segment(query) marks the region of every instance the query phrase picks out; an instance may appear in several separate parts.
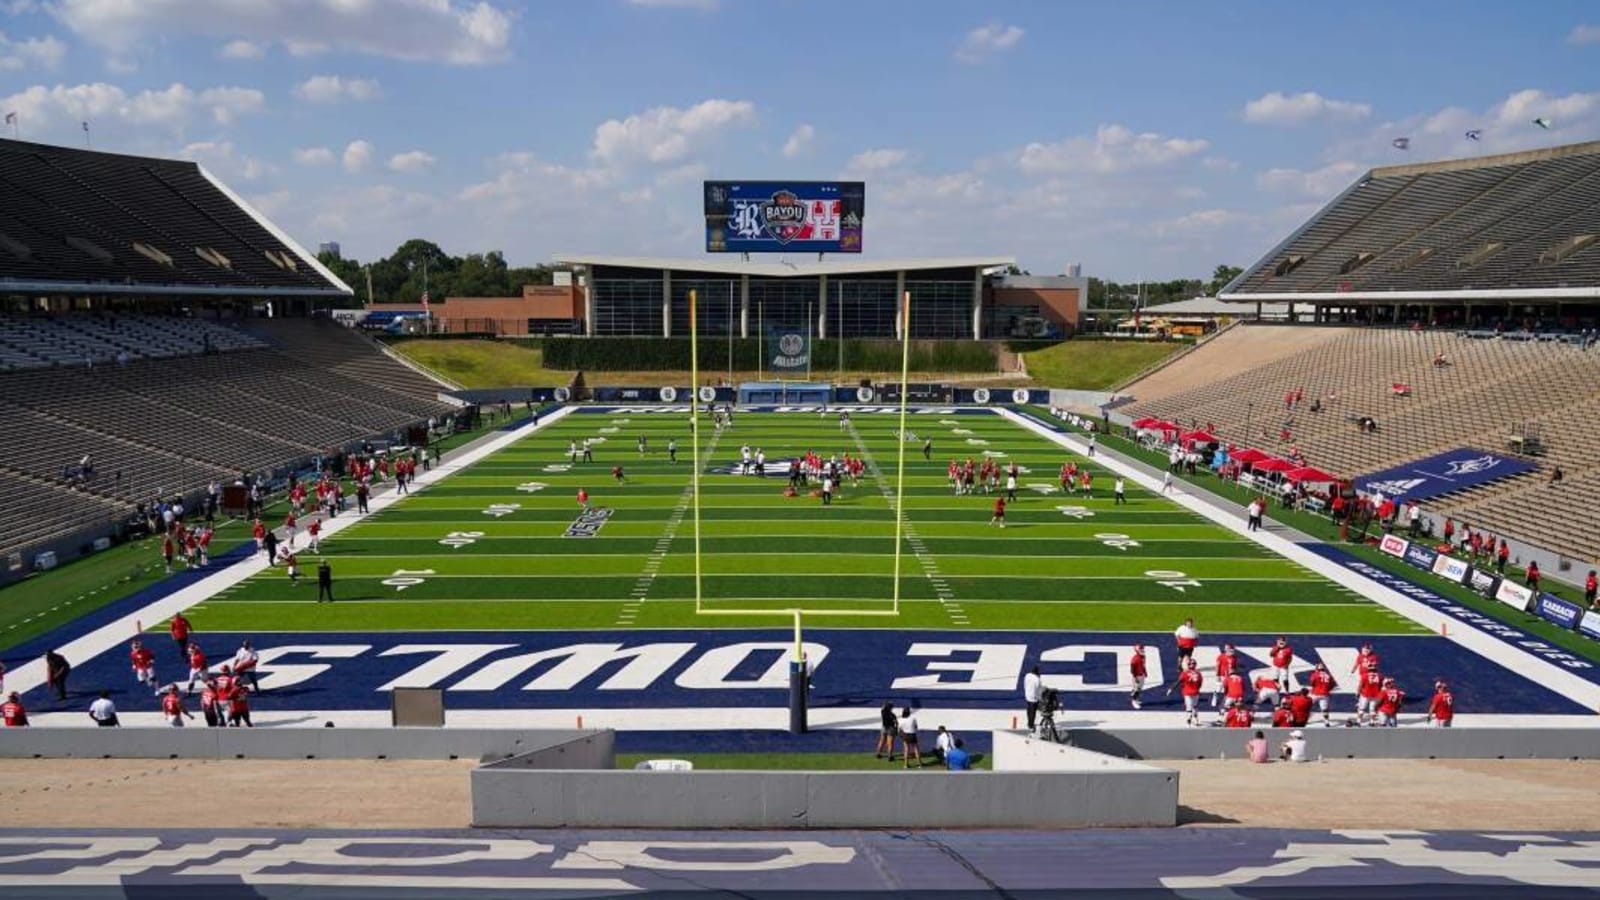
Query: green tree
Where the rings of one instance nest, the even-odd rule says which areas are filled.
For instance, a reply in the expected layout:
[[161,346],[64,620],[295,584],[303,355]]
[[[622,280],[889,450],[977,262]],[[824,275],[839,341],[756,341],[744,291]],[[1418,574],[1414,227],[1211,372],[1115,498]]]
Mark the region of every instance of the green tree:
[[1242,268],[1225,264],[1219,264],[1215,269],[1207,290],[1209,294],[1214,295],[1220,292],[1226,285],[1243,272]]

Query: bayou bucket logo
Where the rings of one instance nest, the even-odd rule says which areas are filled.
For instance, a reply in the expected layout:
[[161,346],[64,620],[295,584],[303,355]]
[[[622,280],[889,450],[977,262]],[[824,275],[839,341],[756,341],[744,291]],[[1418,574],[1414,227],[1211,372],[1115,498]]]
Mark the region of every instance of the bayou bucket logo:
[[805,228],[807,208],[794,192],[780,191],[773,195],[772,199],[762,204],[761,209],[762,223],[765,230],[775,239],[785,245],[799,236]]

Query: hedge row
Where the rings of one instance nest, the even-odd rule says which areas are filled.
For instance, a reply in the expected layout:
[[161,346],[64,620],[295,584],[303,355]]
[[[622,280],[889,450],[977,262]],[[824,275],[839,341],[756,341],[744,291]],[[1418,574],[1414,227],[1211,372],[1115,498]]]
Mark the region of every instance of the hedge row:
[[[690,367],[690,341],[682,339],[620,337],[612,338],[549,338],[543,342],[543,366],[552,370],[621,371],[687,371]],[[994,372],[998,365],[996,345],[990,342],[962,341],[913,341],[911,347],[911,369],[919,371],[960,372]],[[844,340],[844,368],[853,371],[895,371],[901,367],[902,349],[897,340]],[[771,348],[756,339],[737,339],[732,342],[733,368],[743,371],[761,370],[763,352],[770,356]],[[729,341],[709,338],[699,343],[699,367],[709,371],[726,370],[729,365]],[[840,342],[831,340],[814,341],[813,367],[819,371],[835,370],[839,364]]]

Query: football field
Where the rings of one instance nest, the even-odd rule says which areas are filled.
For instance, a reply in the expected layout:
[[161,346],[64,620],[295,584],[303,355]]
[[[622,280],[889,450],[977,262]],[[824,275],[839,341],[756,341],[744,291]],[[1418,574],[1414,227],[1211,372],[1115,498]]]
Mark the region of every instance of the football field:
[[[412,496],[380,499],[366,517],[340,516],[316,554],[299,538],[300,584],[257,556],[124,620],[160,636],[173,609],[185,609],[207,654],[223,661],[247,638],[260,650],[261,693],[253,704],[263,722],[381,725],[394,688],[441,688],[452,723],[693,731],[782,728],[797,609],[812,674],[813,724],[870,729],[878,703],[919,706],[968,731],[1007,726],[1018,709],[1021,678],[1032,666],[1091,722],[1181,725],[1172,629],[1191,616],[1204,635],[1196,655],[1212,691],[1212,667],[1222,642],[1235,643],[1252,677],[1267,670],[1272,640],[1284,634],[1295,648],[1291,683],[1322,661],[1339,677],[1335,712],[1353,711],[1356,648],[1370,641],[1403,688],[1424,699],[1436,677],[1446,676],[1465,715],[1585,714],[1569,683],[1506,668],[1509,651],[1438,633],[1439,617],[1276,536],[1244,534],[1230,515],[1188,496],[1164,497],[1151,478],[1127,478],[1124,503],[1114,498],[1115,463],[1073,454],[1070,441],[1046,424],[990,407],[916,409],[901,434],[898,409],[857,406],[843,422],[835,409],[745,410],[720,432],[702,417],[698,447],[684,406],[566,407],[535,426],[514,426],[425,476]],[[133,722],[155,708],[149,696],[123,695],[127,635],[108,625],[83,640],[73,679],[112,686]],[[947,464],[969,458],[1019,466],[1018,493],[1001,526],[991,523],[996,492],[956,493]],[[807,455],[861,459],[863,473],[824,504],[813,483],[789,492],[789,463]],[[1129,661],[1136,642],[1150,648],[1143,710],[1131,710]],[[1093,474],[1092,492],[1063,490],[1058,473],[1067,461]],[[324,558],[333,571],[335,603],[318,603],[313,572]],[[744,447],[766,458],[766,477],[740,471]],[[181,671],[167,640],[157,639],[158,671]]]
[[[688,415],[633,411],[574,414],[343,533],[324,549],[339,582],[336,604],[314,604],[314,587],[292,585],[280,569],[259,574],[209,603],[191,617],[202,631],[714,628],[786,625],[780,618],[725,612],[804,609],[810,625],[884,628],[1169,631],[1188,615],[1230,632],[1412,634],[1417,626],[1347,590],[1131,483],[1117,505],[1108,472],[994,415],[913,416],[907,437],[898,614],[893,616],[898,415],[859,413],[843,424],[833,413],[749,413],[721,433],[703,423],[699,516],[702,612],[695,604],[695,524]],[[997,491],[957,497],[946,476],[950,457],[1019,465],[1018,495],[1000,527],[989,524]],[[861,457],[867,466],[858,485],[847,479],[830,506],[814,495],[816,484],[785,497],[789,459],[806,454]],[[1062,493],[1058,469],[1070,459],[1094,472],[1093,494]],[[742,446],[766,453],[768,477],[738,474]],[[592,442],[593,462],[570,461],[569,446]],[[576,498],[582,488],[595,509],[586,518]]]

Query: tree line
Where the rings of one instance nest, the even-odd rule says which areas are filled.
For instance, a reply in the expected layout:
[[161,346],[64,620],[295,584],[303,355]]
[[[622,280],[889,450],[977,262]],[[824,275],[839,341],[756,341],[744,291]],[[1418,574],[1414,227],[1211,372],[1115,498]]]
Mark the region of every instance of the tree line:
[[[442,302],[448,297],[502,297],[521,296],[524,284],[547,285],[552,283],[553,266],[509,267],[500,250],[456,256],[447,253],[434,243],[420,238],[403,242],[391,255],[366,263],[331,252],[318,253],[318,260],[354,290],[353,304],[360,305],[367,302],[417,302],[426,288],[432,302]],[[370,297],[368,290],[370,272]]]
[[1088,307],[1094,309],[1133,309],[1142,296],[1143,307],[1193,298],[1199,296],[1213,296],[1244,270],[1239,267],[1219,263],[1209,280],[1195,279],[1179,279],[1164,281],[1125,283],[1106,281],[1093,277],[1089,278]]

